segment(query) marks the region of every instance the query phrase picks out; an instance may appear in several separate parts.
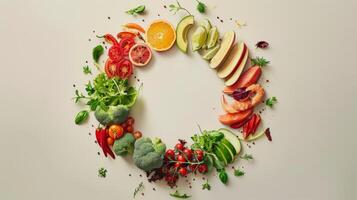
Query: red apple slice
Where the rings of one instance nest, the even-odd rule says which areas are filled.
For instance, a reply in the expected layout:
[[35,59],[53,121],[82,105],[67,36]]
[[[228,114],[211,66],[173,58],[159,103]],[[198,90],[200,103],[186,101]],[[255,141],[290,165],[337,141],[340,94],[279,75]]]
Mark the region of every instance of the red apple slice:
[[238,111],[232,107],[232,106],[228,104],[226,100],[224,95],[222,95],[221,103],[223,110],[227,112],[227,113],[231,113],[233,114],[238,112],[240,111]]
[[226,33],[225,33],[222,40],[220,49],[218,51],[215,55],[211,60],[210,63],[210,67],[214,69],[219,67],[221,65],[228,55],[234,43],[235,39],[235,33],[234,31],[230,31]]
[[244,120],[250,116],[253,112],[253,109],[250,109],[245,111],[239,112],[234,114],[230,113],[224,115],[220,115],[219,118],[219,120],[222,124],[229,125],[235,124],[240,122]]
[[239,43],[234,45],[234,46],[229,54],[229,55],[220,68],[217,73],[219,78],[225,78],[227,77],[234,72],[243,60],[245,53],[247,50],[247,46],[242,42]]
[[244,56],[241,62],[237,68],[236,68],[235,72],[228,77],[226,79],[225,84],[226,86],[230,86],[237,82],[237,81],[239,78],[244,68],[248,58],[248,48],[245,52]]
[[257,83],[261,75],[262,71],[260,67],[258,66],[252,66],[245,71],[234,85],[227,87],[224,88],[223,92],[227,94],[231,94],[237,89],[243,87],[247,87],[253,84]]

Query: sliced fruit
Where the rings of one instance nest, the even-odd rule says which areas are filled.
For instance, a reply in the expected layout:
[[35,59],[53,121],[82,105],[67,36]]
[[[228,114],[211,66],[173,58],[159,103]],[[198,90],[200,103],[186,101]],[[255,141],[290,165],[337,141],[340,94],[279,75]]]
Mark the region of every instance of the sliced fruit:
[[250,116],[253,112],[253,109],[249,109],[241,112],[235,113],[234,114],[230,113],[219,116],[219,120],[222,124],[229,125],[235,124],[244,120]]
[[225,84],[226,86],[230,86],[237,82],[237,81],[239,78],[246,64],[248,57],[248,50],[246,50],[243,58],[242,59],[242,60],[239,65],[234,72],[230,76],[226,78]]
[[237,154],[235,149],[233,145],[225,138],[224,137],[221,141],[221,142],[227,149],[231,154],[232,158],[233,158],[233,160],[236,155]]
[[205,20],[202,20],[199,22],[199,26],[201,26],[205,28],[207,32],[211,29],[211,24],[209,20],[207,19],[203,19]]
[[240,141],[236,135],[234,133],[227,129],[222,128],[218,130],[220,132],[224,134],[224,138],[228,140],[231,145],[235,148],[236,154],[237,156],[241,151],[241,145]]
[[261,131],[253,135],[251,133],[247,138],[243,138],[243,136],[239,136],[239,139],[245,141],[249,142],[254,141],[265,135],[265,130]]
[[215,46],[217,42],[219,37],[219,33],[217,27],[214,27],[209,30],[206,42],[206,45],[208,49],[213,47]]
[[220,48],[220,44],[217,43],[216,46],[212,47],[212,48],[207,50],[202,56],[203,59],[207,60],[211,60],[216,54],[219,50]]
[[233,72],[237,70],[241,70],[242,72],[242,69],[239,69],[240,65],[242,62],[247,50],[247,46],[242,42],[239,43],[234,45],[229,55],[220,68],[217,73],[219,78],[225,78],[232,74]]
[[232,157],[231,153],[225,145],[222,144],[224,143],[221,143],[216,146],[220,149],[224,156],[227,161],[227,164],[232,162],[233,158],[234,160],[234,154]]
[[227,112],[228,113],[235,114],[233,113],[238,113],[239,111],[235,109],[230,105],[228,104],[226,100],[224,95],[222,95],[221,103],[223,110]]
[[181,20],[178,24],[176,30],[177,40],[176,38],[176,43],[178,47],[182,52],[186,53],[188,48],[187,33],[194,23],[194,17],[193,15],[189,15],[181,19]]
[[214,150],[213,153],[214,151],[214,153],[220,161],[222,161],[226,166],[228,163],[227,158],[225,156],[222,150],[217,146]]
[[205,44],[207,36],[207,32],[205,28],[201,26],[198,26],[194,32],[191,39],[192,45],[192,50],[195,51],[196,51],[202,48],[203,45]]
[[223,92],[227,94],[231,94],[237,89],[243,87],[247,87],[253,84],[257,83],[260,77],[262,72],[261,67],[257,66],[253,66],[244,71],[243,73],[236,83],[234,85],[224,88]]
[[171,48],[175,42],[176,38],[176,33],[173,27],[169,22],[162,20],[154,20],[149,26],[147,30],[147,40],[146,40],[149,46],[153,49],[157,51],[165,51]]
[[152,55],[152,53],[149,47],[145,44],[140,43],[138,44],[137,44],[132,47],[131,48],[129,52],[129,58],[132,63],[136,66],[144,66],[148,64],[151,59]]
[[235,33],[234,31],[230,31],[226,33],[225,33],[222,40],[221,47],[214,57],[212,58],[210,62],[210,66],[211,68],[215,68],[219,67],[227,56],[235,40]]

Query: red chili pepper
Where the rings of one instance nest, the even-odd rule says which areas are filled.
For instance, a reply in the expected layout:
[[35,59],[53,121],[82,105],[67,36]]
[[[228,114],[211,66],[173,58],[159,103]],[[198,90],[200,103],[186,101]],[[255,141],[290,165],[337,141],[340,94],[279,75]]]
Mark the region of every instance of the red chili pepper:
[[99,139],[99,143],[103,151],[103,153],[105,156],[106,158],[107,156],[107,152],[105,146],[107,145],[106,142],[106,137],[107,139],[106,134],[106,129],[104,128],[100,130],[100,134],[98,135],[100,135]]
[[99,128],[98,127],[95,131],[96,138],[97,142],[101,148],[100,132],[102,130]]
[[111,44],[115,45],[119,44],[115,37],[113,35],[109,34],[106,34],[102,36],[98,36],[98,35],[95,37],[100,38],[104,38],[106,42],[110,43]]
[[115,159],[115,156],[113,152],[109,146],[107,142],[107,138],[109,137],[109,133],[108,129],[104,129],[105,131],[105,138],[103,142],[103,145],[107,153],[114,159]]
[[261,117],[257,114],[253,114],[251,118],[250,118],[248,122],[243,125],[243,137],[246,138],[251,134],[254,134],[256,130],[260,123],[261,119]]
[[253,134],[257,131],[256,130],[260,123],[261,119],[260,115],[256,114],[256,117],[254,121],[254,125],[252,129],[251,134]]
[[241,122],[231,125],[231,128],[236,129],[238,129],[244,126],[250,119],[250,117],[248,117],[248,118]]
[[117,34],[117,38],[121,39],[126,38],[135,38],[136,36],[134,33],[126,31],[122,31],[124,32],[120,32]]

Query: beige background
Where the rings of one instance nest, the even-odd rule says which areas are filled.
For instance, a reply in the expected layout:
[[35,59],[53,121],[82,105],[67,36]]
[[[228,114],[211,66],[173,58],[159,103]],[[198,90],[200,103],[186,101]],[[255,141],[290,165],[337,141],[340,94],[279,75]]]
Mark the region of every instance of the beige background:
[[[355,0],[314,0],[310,1],[274,0],[260,1],[226,0],[206,0],[210,8],[207,16],[196,13],[194,0],[182,0],[181,3],[195,14],[197,19],[208,17],[222,32],[232,29],[236,31],[238,39],[247,42],[253,56],[264,56],[272,62],[265,70],[263,80],[269,79],[270,83],[266,85],[268,96],[278,96],[279,102],[274,109],[268,109],[263,115],[264,125],[271,127],[273,138],[272,144],[263,139],[250,148],[245,145],[246,152],[253,154],[254,162],[241,161],[233,166],[243,167],[247,175],[241,178],[230,177],[229,186],[224,186],[214,177],[209,177],[212,188],[211,192],[201,190],[202,179],[198,178],[192,184],[192,190],[182,183],[180,190],[192,195],[194,199],[263,199],[267,200],[284,199],[344,199],[348,200],[357,199],[356,185],[357,173],[356,148],[357,81],[356,58],[357,32],[355,11],[357,4]],[[87,59],[91,62],[90,50],[100,41],[94,38],[93,29],[99,34],[119,31],[123,22],[141,22],[141,18],[130,17],[123,12],[140,3],[147,5],[148,12],[144,25],[154,18],[165,18],[176,24],[182,15],[174,16],[162,7],[175,1],[145,1],[95,0],[91,1],[37,0],[0,0],[0,42],[1,68],[0,83],[1,87],[0,110],[1,135],[0,144],[0,199],[8,200],[106,199],[131,199],[133,191],[140,181],[144,181],[146,187],[144,198],[140,194],[136,199],[170,199],[168,193],[172,191],[161,184],[149,184],[138,175],[143,173],[121,158],[113,161],[97,156],[98,147],[94,143],[94,137],[87,134],[93,131],[91,125],[95,120],[83,126],[74,126],[73,117],[81,109],[70,101],[74,91],[72,84],[81,86],[92,78],[82,74],[81,68]],[[152,65],[146,69],[136,70],[137,75],[144,84],[143,91],[133,113],[137,120],[137,125],[147,136],[160,136],[171,147],[177,138],[186,138],[198,131],[197,124],[206,129],[221,128],[215,117],[222,112],[218,102],[223,84],[197,54],[185,55],[175,50],[160,54],[155,53]],[[257,40],[268,40],[272,46],[268,51],[256,50],[253,46]],[[108,169],[108,177],[104,179],[97,178],[97,169],[102,166]],[[248,26],[238,30],[229,17],[247,22]],[[217,21],[216,16],[222,17],[224,24]]]

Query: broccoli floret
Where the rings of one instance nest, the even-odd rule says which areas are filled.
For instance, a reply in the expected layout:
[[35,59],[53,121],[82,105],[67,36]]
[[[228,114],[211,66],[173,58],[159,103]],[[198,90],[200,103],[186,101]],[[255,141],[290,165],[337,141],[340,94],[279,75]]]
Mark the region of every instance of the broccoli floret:
[[118,140],[115,141],[113,145],[113,149],[116,155],[120,155],[122,156],[127,154],[128,153],[133,153],[134,146],[135,140],[134,136],[132,134],[128,133],[126,133],[123,137]]
[[108,110],[103,110],[99,105],[97,108],[94,114],[97,120],[103,125],[108,126],[106,125],[116,124],[120,124],[124,122],[127,118],[129,114],[129,109],[127,106],[123,105],[118,105],[116,106],[109,106]]
[[163,163],[163,155],[155,150],[154,145],[151,139],[149,138],[140,138],[135,142],[135,146],[133,155],[133,159],[136,165],[141,169],[145,171],[150,171],[161,167]]
[[155,151],[163,155],[165,153],[166,149],[166,145],[163,143],[162,142],[160,138],[153,138],[152,142],[153,144],[153,148],[154,146]]

